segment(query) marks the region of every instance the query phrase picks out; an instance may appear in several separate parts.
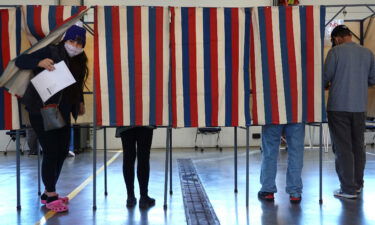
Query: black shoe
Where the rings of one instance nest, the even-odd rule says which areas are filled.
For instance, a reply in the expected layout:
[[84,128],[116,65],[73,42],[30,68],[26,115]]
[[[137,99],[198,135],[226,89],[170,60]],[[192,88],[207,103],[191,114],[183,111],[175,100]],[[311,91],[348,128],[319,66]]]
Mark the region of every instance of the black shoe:
[[155,199],[151,198],[148,196],[144,197],[141,197],[139,201],[139,208],[143,208],[143,209],[151,207],[155,205]]
[[130,207],[128,208],[134,207],[137,203],[137,199],[135,197],[131,197],[127,199],[126,203],[126,207]]
[[265,192],[259,191],[258,194],[258,198],[262,200],[270,201],[274,201],[274,193],[270,192]]

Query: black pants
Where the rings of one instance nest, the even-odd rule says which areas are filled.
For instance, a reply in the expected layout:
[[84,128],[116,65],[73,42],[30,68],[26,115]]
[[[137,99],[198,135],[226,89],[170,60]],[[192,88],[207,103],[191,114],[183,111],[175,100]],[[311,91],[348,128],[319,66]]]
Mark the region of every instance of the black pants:
[[43,151],[43,158],[41,170],[42,179],[45,186],[47,192],[56,192],[56,184],[58,180],[64,161],[68,153],[69,147],[70,134],[71,130],[68,125],[60,129],[53,130],[49,131],[44,131],[43,121],[41,115],[42,114],[30,114],[30,123],[36,134]]
[[330,131],[333,151],[335,154],[335,161],[336,171],[340,180],[341,188],[343,192],[351,194],[355,193],[356,189],[363,187],[363,180],[366,157],[364,147],[364,138],[366,114],[362,112],[357,113],[329,111],[328,114],[328,123]]
[[39,146],[38,145],[38,141],[37,136],[33,128],[29,127],[26,130],[26,135],[27,143],[30,149],[29,154],[37,154]]
[[150,157],[150,150],[152,142],[153,131],[154,130],[146,127],[136,127],[125,131],[121,133],[121,137],[123,148],[123,174],[127,190],[128,197],[135,197],[134,193],[135,165],[135,160],[137,156],[137,175],[140,191],[140,196],[147,196],[148,192],[148,186],[150,171],[150,165],[149,161]]

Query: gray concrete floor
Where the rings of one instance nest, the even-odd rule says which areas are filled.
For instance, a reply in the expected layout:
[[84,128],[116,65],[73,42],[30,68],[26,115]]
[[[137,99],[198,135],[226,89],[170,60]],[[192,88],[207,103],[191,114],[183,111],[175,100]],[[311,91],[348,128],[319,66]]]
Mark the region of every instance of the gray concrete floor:
[[[374,204],[375,200],[375,148],[367,147],[367,161],[365,175],[365,186],[362,196],[357,200],[343,200],[333,197],[332,192],[340,186],[334,168],[334,157],[331,151],[323,154],[323,204],[319,204],[319,150],[306,148],[305,153],[303,176],[304,189],[302,202],[298,205],[290,205],[288,195],[284,192],[287,154],[284,149],[280,151],[277,180],[278,190],[274,203],[262,203],[257,198],[257,193],[260,187],[259,180],[259,173],[261,156],[259,150],[250,150],[250,203],[248,208],[245,207],[245,170],[245,149],[238,149],[238,193],[234,194],[234,158],[233,149],[224,149],[222,153],[214,149],[207,149],[202,153],[193,149],[173,149],[173,195],[168,195],[168,210],[163,210],[164,186],[164,169],[165,151],[161,149],[153,149],[151,156],[151,174],[149,188],[149,194],[156,199],[156,205],[148,210],[141,210],[137,207],[130,209],[125,208],[126,192],[122,174],[122,153],[108,167],[108,196],[104,196],[104,173],[100,169],[97,178],[97,209],[93,211],[92,173],[92,152],[88,151],[78,155],[74,158],[67,158],[57,186],[60,195],[72,195],[69,212],[51,215],[46,208],[39,203],[37,179],[37,156],[21,156],[21,211],[16,210],[16,174],[15,155],[12,151],[6,156],[0,155],[0,224],[61,224],[172,224],[177,225],[186,224],[185,212],[181,194],[180,184],[176,159],[181,158],[192,158],[209,199],[221,224],[233,225],[238,224],[334,224],[375,224]],[[103,151],[98,151],[98,170],[103,164]],[[116,155],[117,151],[108,151],[108,159]],[[79,188],[86,180],[87,186]],[[45,218],[46,214],[52,218]],[[138,189],[136,184],[136,194]]]

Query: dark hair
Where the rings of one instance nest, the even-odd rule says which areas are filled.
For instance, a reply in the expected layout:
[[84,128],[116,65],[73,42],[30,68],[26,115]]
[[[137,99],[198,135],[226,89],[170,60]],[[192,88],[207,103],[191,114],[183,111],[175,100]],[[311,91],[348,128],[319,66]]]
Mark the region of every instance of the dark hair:
[[336,37],[341,37],[350,36],[351,34],[351,32],[349,28],[345,25],[340,25],[336,26],[333,30],[331,34],[331,38]]
[[70,70],[73,71],[71,72],[75,74],[79,77],[76,77],[77,82],[79,85],[79,87],[83,89],[83,87],[84,87],[88,77],[88,68],[87,64],[88,60],[87,56],[84,51],[82,53],[69,59]]
[[79,96],[80,96],[81,91],[86,87],[87,89],[86,83],[88,76],[88,69],[87,65],[88,59],[84,51],[82,53],[76,56],[70,58],[69,56],[67,59],[69,64],[69,68],[73,75],[76,80],[76,83],[68,87],[66,91],[67,96],[73,104],[74,103],[78,103],[80,100]]

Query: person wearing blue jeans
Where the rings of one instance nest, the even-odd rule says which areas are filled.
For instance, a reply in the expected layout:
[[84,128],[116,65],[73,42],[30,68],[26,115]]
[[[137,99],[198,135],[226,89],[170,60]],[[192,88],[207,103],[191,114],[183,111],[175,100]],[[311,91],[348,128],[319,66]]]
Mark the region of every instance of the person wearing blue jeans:
[[290,203],[299,203],[302,199],[301,195],[303,186],[302,183],[301,175],[303,164],[305,130],[305,123],[292,123],[294,124],[276,125],[264,125],[262,128],[262,162],[261,167],[260,182],[262,186],[258,194],[258,198],[262,200],[273,201],[274,199],[274,195],[277,191],[275,180],[277,171],[277,163],[279,151],[281,137],[284,132],[286,138],[288,153],[288,165],[286,177],[286,191],[290,196]]

